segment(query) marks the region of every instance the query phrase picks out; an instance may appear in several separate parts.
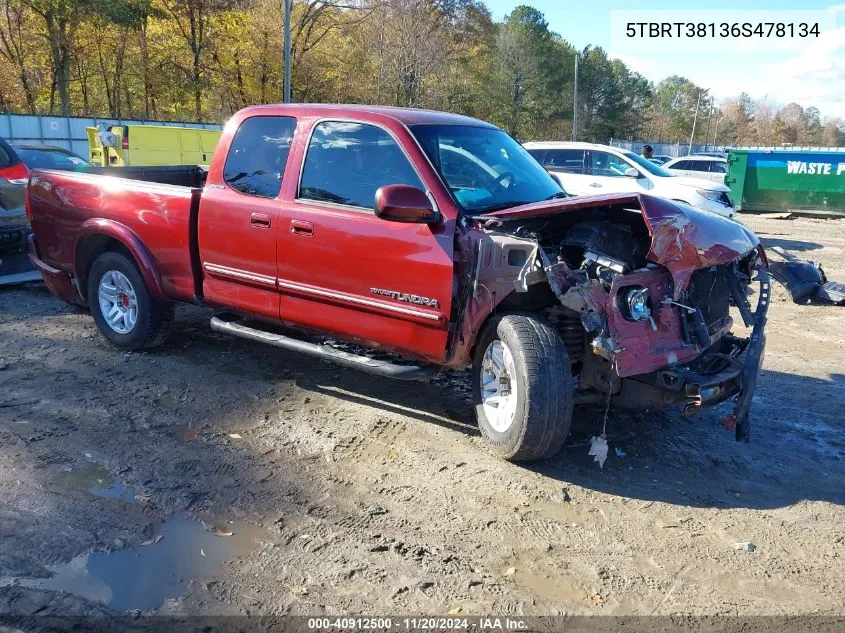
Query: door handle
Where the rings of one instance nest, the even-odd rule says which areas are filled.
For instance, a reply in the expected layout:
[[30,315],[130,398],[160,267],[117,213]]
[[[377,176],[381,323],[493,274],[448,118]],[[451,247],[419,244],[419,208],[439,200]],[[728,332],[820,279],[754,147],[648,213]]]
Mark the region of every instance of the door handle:
[[262,213],[252,213],[250,217],[250,225],[260,228],[269,228],[271,225],[271,219],[269,215]]
[[595,188],[600,188],[603,186],[599,183],[594,182],[589,184],[589,186]]
[[292,234],[304,236],[313,236],[314,230],[313,224],[310,222],[293,219],[290,224],[290,230]]

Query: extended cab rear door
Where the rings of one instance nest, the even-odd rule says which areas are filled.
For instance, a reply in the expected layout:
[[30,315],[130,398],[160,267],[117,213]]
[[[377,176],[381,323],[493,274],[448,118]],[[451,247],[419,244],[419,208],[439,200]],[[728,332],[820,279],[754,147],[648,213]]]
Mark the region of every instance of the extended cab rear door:
[[446,348],[453,287],[453,247],[455,219],[447,217],[437,225],[395,223],[378,218],[374,212],[374,194],[380,186],[403,183],[431,192],[434,176],[406,129],[396,123],[393,128],[372,121],[342,120],[314,120],[302,151],[299,182],[286,183],[282,224],[279,235],[279,289],[282,294],[280,315],[284,322],[331,332],[375,346],[383,346],[431,360],[443,360]]
[[279,196],[297,123],[295,117],[283,116],[255,115],[243,120],[235,131],[221,170],[216,162],[200,201],[198,224],[198,250],[203,273],[203,296],[210,304],[256,314],[276,320],[279,314],[279,294],[277,288],[277,236],[285,231]]

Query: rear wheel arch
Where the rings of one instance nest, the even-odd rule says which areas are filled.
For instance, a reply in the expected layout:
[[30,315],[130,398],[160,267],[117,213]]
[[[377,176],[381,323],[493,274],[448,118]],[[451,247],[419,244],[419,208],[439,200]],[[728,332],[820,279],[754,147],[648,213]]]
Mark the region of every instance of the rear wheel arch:
[[132,259],[138,268],[151,295],[157,301],[163,301],[167,299],[164,293],[160,277],[153,258],[144,244],[130,229],[118,223],[106,220],[90,220],[82,226],[82,233],[77,240],[74,259],[74,269],[83,293],[87,287],[87,278],[94,261],[105,252],[115,252],[123,254]]

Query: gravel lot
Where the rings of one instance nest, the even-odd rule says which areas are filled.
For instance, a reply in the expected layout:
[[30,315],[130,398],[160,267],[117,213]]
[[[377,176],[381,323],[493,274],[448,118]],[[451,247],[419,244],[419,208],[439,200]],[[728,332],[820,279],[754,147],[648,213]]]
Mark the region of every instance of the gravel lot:
[[[0,612],[101,614],[126,608],[190,614],[560,614],[845,614],[845,406],[844,307],[795,306],[780,287],[770,313],[767,354],[754,403],[751,445],[739,445],[720,424],[729,404],[688,419],[676,411],[631,415],[612,411],[608,422],[610,457],[602,470],[587,454],[589,438],[601,430],[602,410],[577,409],[573,433],[559,457],[527,467],[506,463],[487,453],[474,423],[464,376],[440,376],[424,384],[395,383],[210,332],[207,311],[184,306],[169,344],[153,354],[123,354],[105,344],[87,313],[57,301],[40,285],[0,291],[0,429]],[[845,220],[743,218],[767,242],[823,263],[829,277],[845,281]]]

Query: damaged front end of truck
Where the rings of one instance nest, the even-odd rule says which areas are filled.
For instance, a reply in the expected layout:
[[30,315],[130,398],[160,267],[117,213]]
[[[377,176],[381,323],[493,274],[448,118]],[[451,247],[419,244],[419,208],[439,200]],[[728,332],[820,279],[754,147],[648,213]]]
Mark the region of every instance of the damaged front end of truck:
[[[609,393],[615,407],[647,409],[680,404],[689,413],[735,398],[734,412],[725,419],[726,426],[735,428],[738,441],[750,440],[748,412],[764,352],[766,315],[770,298],[770,286],[764,251],[755,235],[739,223],[668,200],[633,194],[547,201],[467,219],[458,249],[467,254],[460,316],[460,336],[456,337],[454,359],[465,358],[482,323],[493,313],[512,310],[538,313],[555,326],[564,341],[577,383],[576,401],[604,401]],[[730,307],[736,308],[745,327],[751,330],[747,336],[734,335]]]

